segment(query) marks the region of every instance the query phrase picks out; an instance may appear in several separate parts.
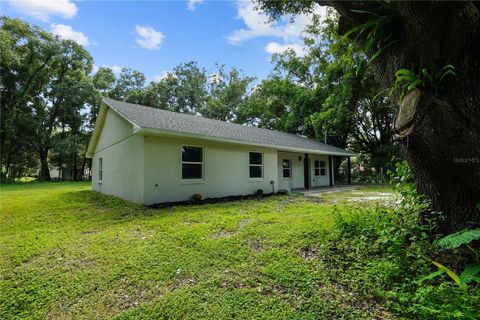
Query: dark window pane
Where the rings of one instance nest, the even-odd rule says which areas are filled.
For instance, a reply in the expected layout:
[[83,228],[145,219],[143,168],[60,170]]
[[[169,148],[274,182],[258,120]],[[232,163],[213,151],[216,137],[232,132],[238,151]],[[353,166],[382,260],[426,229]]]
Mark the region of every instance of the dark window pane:
[[320,167],[325,167],[325,161],[321,160],[323,161],[320,161]]
[[284,159],[282,164],[283,166],[283,168],[290,168],[290,160],[288,160]]
[[326,169],[324,168],[322,168],[320,169],[321,173],[322,176],[326,175]]
[[315,176],[319,176],[319,168],[315,168]]
[[250,164],[262,164],[262,153],[252,152],[250,152]]
[[182,164],[182,179],[202,179],[202,164]]
[[290,169],[283,169],[283,177],[285,178],[289,178],[290,176]]
[[262,178],[262,167],[260,166],[250,166],[250,178]]
[[203,148],[199,147],[183,146],[182,149],[182,161],[187,162],[202,162],[203,160]]
[[319,167],[319,162],[320,164],[319,160],[315,160],[314,163],[314,167],[317,168]]

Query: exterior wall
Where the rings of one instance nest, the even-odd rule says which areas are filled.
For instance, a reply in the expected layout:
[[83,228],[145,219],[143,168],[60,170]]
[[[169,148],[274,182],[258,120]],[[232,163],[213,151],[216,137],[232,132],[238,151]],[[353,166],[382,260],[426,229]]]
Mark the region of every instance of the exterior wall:
[[[329,167],[328,155],[316,155],[312,154],[311,156],[310,154],[310,167],[311,185],[312,187],[321,186],[329,186],[330,184],[329,178],[331,171]],[[321,160],[325,161],[326,167],[326,175],[324,176],[315,176],[314,164],[314,160]],[[332,183],[334,183],[333,180],[332,178]]]
[[[144,175],[143,171],[144,159],[144,136],[132,135],[132,125],[115,113],[109,109],[107,113],[104,125],[92,159],[92,186],[93,190],[106,194],[116,196],[137,203],[143,203],[143,181]],[[103,166],[102,181],[99,181],[99,159],[102,158]]]
[[[272,149],[237,145],[193,139],[153,136],[146,136],[145,144],[144,166],[145,170],[144,191],[144,203],[149,204],[189,200],[194,193],[201,193],[203,198],[253,194],[256,190],[261,189],[266,193],[272,192],[270,181],[274,181],[274,191],[278,191],[277,178],[277,151]],[[181,174],[181,145],[198,146],[204,148],[204,179],[200,182],[182,181]],[[249,152],[263,152],[263,179],[249,179]]]
[[[302,153],[283,152],[279,151],[278,154],[278,160],[277,164],[278,170],[277,170],[279,185],[279,189],[285,189],[304,188],[304,154]],[[291,163],[291,178],[283,178],[283,169],[282,165],[283,159],[288,159]],[[299,157],[302,159],[299,161]]]

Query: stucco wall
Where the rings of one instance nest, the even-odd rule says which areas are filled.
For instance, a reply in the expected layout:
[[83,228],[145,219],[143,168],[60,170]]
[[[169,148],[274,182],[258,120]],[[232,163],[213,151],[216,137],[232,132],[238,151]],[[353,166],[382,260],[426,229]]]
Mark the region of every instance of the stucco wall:
[[[98,141],[95,154],[92,159],[92,186],[93,190],[106,194],[116,196],[137,203],[143,203],[143,181],[144,175],[143,171],[144,159],[144,136],[132,135],[133,130],[132,125],[112,111],[108,109],[103,129]],[[99,159],[103,158],[103,175],[101,183],[99,180]]]
[[[189,200],[194,193],[201,193],[205,198],[226,196],[251,194],[260,188],[266,193],[272,192],[270,181],[274,181],[275,193],[277,189],[277,151],[272,149],[245,146],[191,139],[146,136],[145,141],[145,165],[144,200],[145,204]],[[200,182],[186,182],[181,179],[181,145],[199,146],[204,148],[204,180]],[[263,152],[263,179],[249,179],[249,155],[250,151]]]

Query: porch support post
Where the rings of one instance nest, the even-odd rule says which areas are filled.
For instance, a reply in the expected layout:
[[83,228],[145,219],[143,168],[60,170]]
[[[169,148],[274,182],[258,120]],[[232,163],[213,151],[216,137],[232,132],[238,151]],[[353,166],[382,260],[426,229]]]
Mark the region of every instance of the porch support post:
[[329,181],[329,185],[332,186],[333,186],[333,165],[332,156],[330,155],[329,154],[328,159]]
[[304,188],[308,190],[309,188],[310,190],[310,172],[309,161],[309,157],[308,153],[305,153],[304,158]]
[[347,164],[347,171],[348,183],[351,184],[351,157],[346,158],[348,159]]

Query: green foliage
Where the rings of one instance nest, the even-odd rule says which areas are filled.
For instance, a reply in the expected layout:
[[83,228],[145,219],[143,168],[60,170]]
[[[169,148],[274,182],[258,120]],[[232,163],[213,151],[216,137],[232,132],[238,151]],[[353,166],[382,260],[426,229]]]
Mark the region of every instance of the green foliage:
[[434,261],[431,262],[440,270],[445,272],[462,290],[466,290],[466,286],[465,284],[456,273],[447,267],[438,262]]
[[471,264],[467,265],[460,275],[459,277],[464,284],[468,284],[472,282],[480,283],[480,277],[476,275],[480,273],[480,264],[476,263],[478,264]]
[[81,134],[84,120],[82,116],[94,101],[95,91],[90,76],[92,68],[92,58],[85,49],[73,41],[62,39],[17,19],[5,17],[1,17],[0,33],[2,40],[0,67],[1,81],[1,126],[2,130],[1,149],[2,176],[15,177],[26,174],[36,169],[36,161],[41,163],[39,179],[49,179],[48,158],[52,145],[52,137],[59,128],[67,128],[74,135]]
[[448,235],[440,239],[436,240],[434,244],[441,249],[453,249],[465,244],[467,244],[475,240],[480,240],[480,229],[475,229],[467,230],[469,229],[452,234]]
[[[377,8],[376,12],[374,12],[363,10],[352,10],[352,12],[369,17],[366,21],[352,28],[352,29],[345,33],[344,37],[349,37],[353,35],[358,39],[358,38],[362,37],[362,51],[371,56],[368,62],[371,62],[380,56],[386,49],[399,41],[400,33],[398,29],[400,17],[397,12],[389,2],[385,1],[378,1],[379,5]],[[359,67],[356,72],[361,70]]]
[[[444,250],[457,248],[466,244],[474,254],[477,261],[472,264],[467,264],[461,274],[459,275],[447,267],[436,261],[431,261],[435,266],[439,268],[439,271],[443,271],[467,294],[469,283],[474,282],[480,283],[480,277],[476,277],[480,271],[479,251],[467,245],[472,242],[480,239],[480,229],[475,229],[471,230],[463,230],[463,231],[448,235],[434,242],[435,247]],[[435,272],[426,277],[430,280],[444,272]]]
[[417,74],[407,69],[399,69],[395,74],[395,85],[392,90],[397,88],[401,90],[400,101],[405,94],[417,88],[424,90],[431,90],[434,95],[438,95],[438,91],[445,77],[449,76],[455,76],[455,68],[451,65],[446,65],[438,71],[435,71],[435,68],[424,68]]

